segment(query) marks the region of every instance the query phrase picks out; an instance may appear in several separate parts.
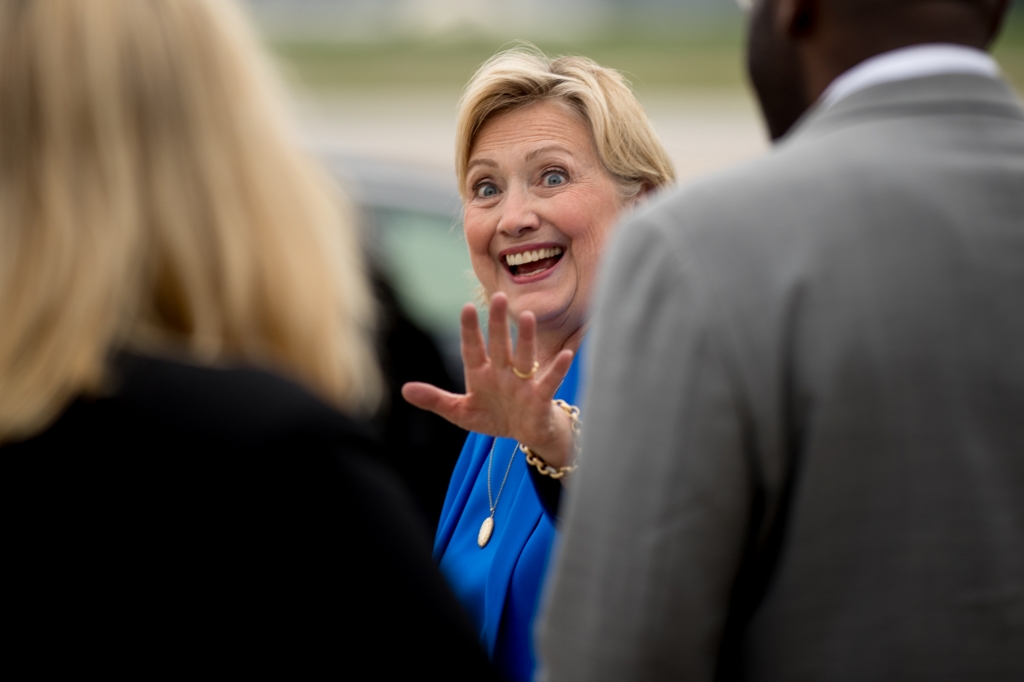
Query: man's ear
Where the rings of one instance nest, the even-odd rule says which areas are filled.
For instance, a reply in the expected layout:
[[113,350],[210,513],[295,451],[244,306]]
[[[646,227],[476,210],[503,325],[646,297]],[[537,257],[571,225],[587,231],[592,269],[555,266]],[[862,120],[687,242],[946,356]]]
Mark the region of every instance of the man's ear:
[[820,9],[820,0],[776,0],[774,4],[774,25],[777,32],[788,37],[797,39],[806,37],[813,33],[817,25]]

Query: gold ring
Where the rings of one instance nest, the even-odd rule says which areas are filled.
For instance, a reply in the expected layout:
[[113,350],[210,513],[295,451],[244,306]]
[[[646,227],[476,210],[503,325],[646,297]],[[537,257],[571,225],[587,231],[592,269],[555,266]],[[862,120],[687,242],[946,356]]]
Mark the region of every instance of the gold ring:
[[529,372],[520,372],[513,364],[512,369],[513,373],[519,378],[525,380],[532,378],[537,372],[539,368],[539,361],[534,361],[532,368]]

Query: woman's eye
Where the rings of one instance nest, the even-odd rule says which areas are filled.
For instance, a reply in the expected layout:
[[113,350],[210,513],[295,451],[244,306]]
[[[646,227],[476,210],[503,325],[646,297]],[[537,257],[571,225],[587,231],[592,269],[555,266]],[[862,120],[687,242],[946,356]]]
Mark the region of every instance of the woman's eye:
[[498,189],[493,184],[485,183],[476,187],[476,196],[479,198],[490,198],[496,196],[498,193]]
[[562,185],[567,182],[567,178],[562,172],[549,172],[544,175],[543,179],[543,183],[545,186],[552,187]]

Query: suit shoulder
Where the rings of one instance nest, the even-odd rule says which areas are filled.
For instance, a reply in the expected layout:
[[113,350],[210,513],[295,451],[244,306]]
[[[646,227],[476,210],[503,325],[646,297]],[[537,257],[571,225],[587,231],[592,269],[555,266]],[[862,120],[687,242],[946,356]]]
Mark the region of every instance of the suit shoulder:
[[893,130],[864,127],[841,130],[826,137],[787,140],[758,158],[690,182],[662,194],[632,216],[626,226],[627,238],[640,236],[644,231],[659,231],[668,243],[704,258],[732,260],[744,253],[761,262],[769,262],[774,258],[831,258],[841,254],[847,240],[869,238],[848,217],[865,215],[864,207],[881,195],[915,194],[927,184],[922,179],[932,152],[912,153],[905,148],[923,146],[911,141],[893,141]]

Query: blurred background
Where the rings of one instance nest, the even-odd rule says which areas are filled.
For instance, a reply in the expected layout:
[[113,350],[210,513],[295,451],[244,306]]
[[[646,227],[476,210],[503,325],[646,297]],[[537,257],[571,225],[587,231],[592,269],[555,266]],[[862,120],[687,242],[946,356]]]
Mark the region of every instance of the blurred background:
[[[624,73],[648,110],[675,163],[682,181],[761,154],[767,149],[766,137],[743,71],[744,14],[733,0],[519,0],[499,3],[492,0],[246,0],[286,78],[306,141],[355,192],[362,207],[369,244],[402,309],[437,341],[451,373],[460,381],[456,331],[460,307],[476,293],[459,224],[459,204],[453,182],[453,153],[456,105],[461,88],[485,58],[523,39],[552,54],[583,54]],[[1007,76],[1024,92],[1024,0],[1016,0],[1010,21],[994,51]]]
[[[466,433],[437,417],[411,407],[400,397],[401,384],[415,379],[460,392],[464,389],[458,335],[460,309],[478,296],[461,228],[460,205],[454,182],[455,115],[461,88],[485,59],[523,39],[551,54],[582,54],[625,74],[653,120],[683,181],[765,153],[768,142],[743,70],[744,14],[733,0],[296,0],[245,0],[282,72],[306,143],[356,198],[372,264],[382,321],[378,343],[391,397],[379,416],[385,456],[408,485],[430,526],[436,526],[450,475]],[[1024,0],[1016,0],[1013,15],[994,51],[1006,75],[1024,92]]]

